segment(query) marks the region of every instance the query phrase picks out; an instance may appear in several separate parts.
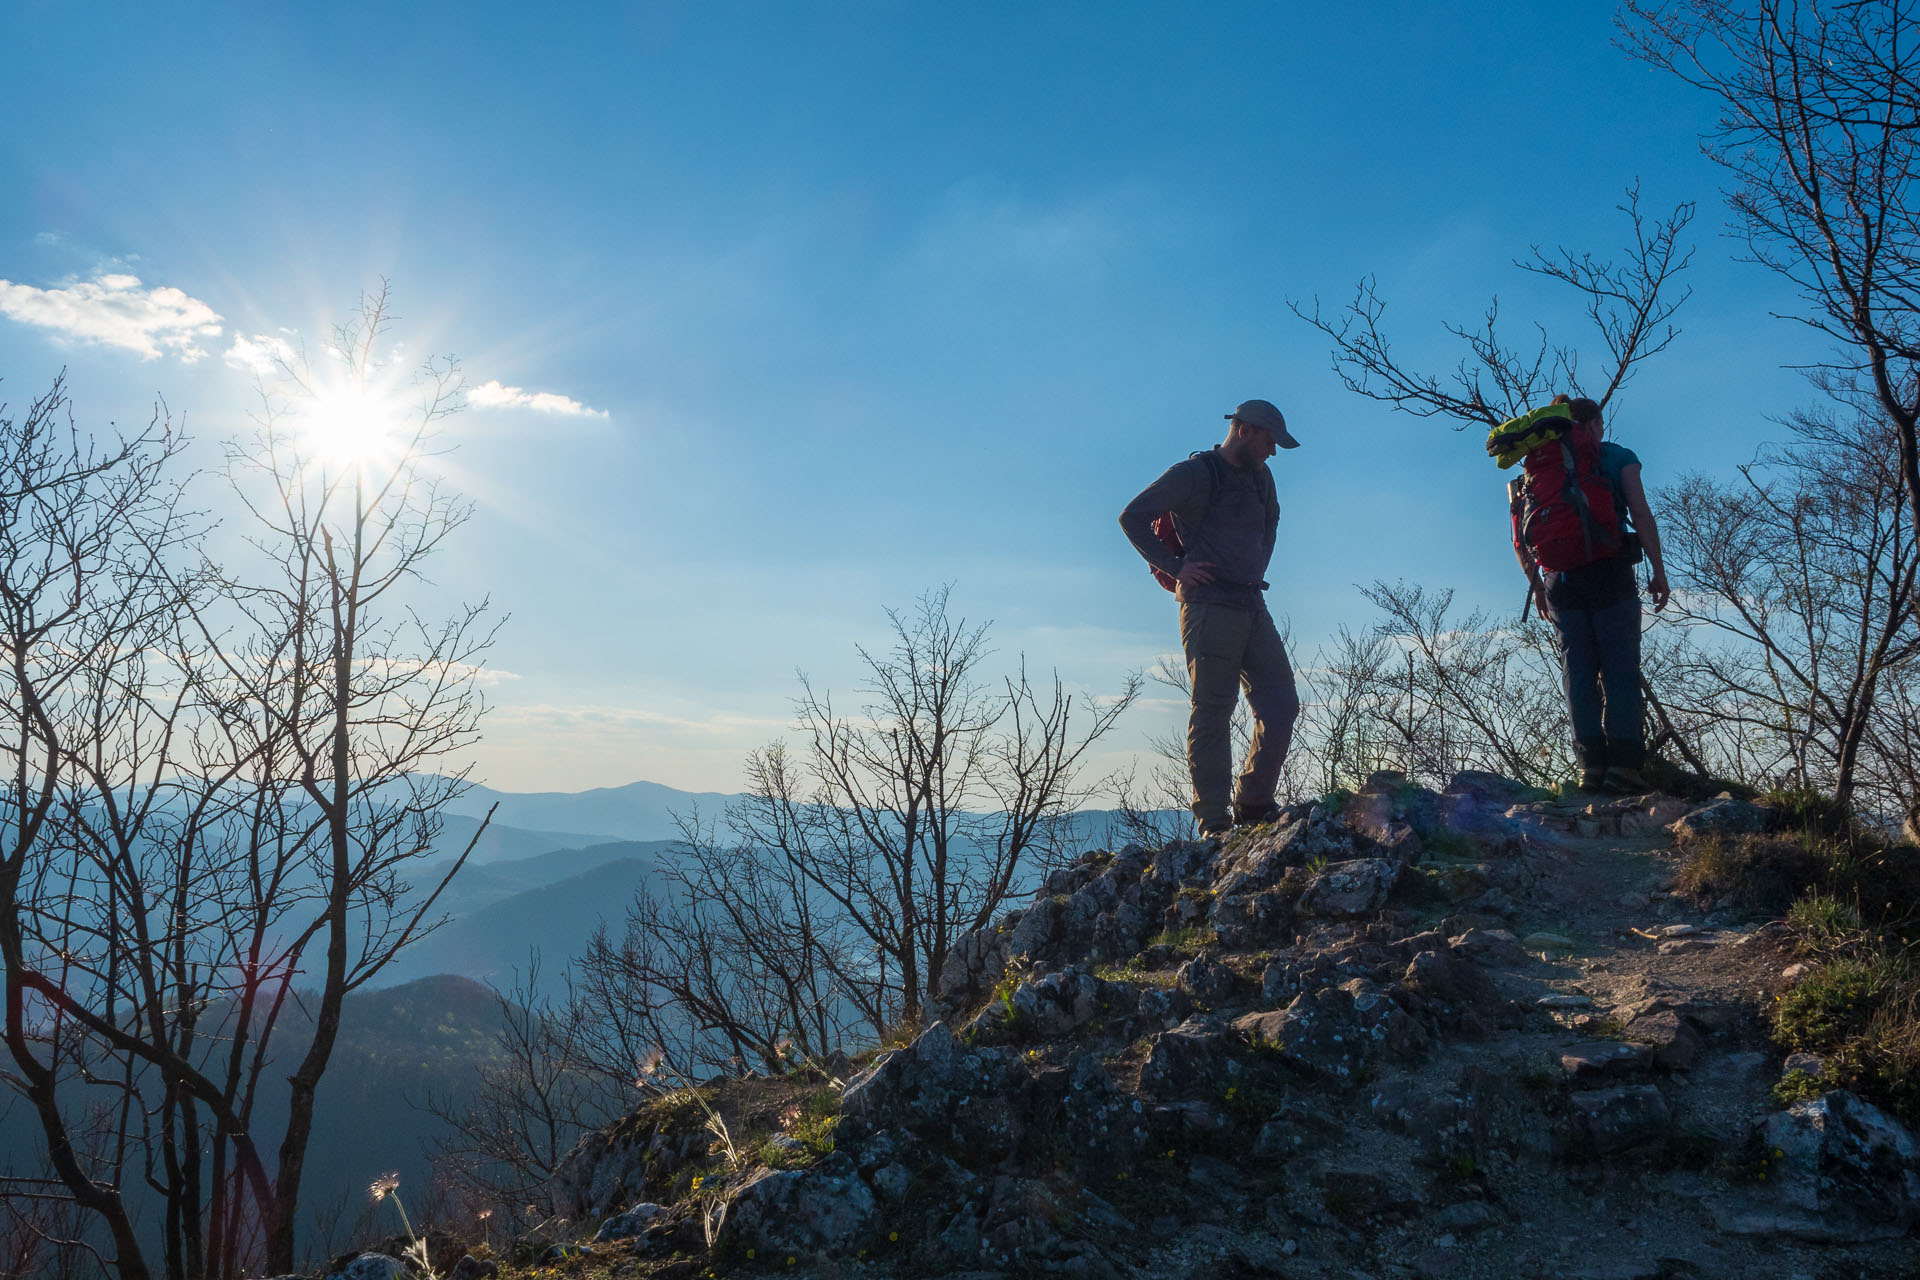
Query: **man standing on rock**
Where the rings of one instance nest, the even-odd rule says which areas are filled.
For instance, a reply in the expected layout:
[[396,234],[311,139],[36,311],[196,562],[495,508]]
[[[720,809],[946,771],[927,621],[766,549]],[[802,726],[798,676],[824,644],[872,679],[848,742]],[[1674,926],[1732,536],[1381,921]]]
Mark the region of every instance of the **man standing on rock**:
[[[1232,827],[1270,821],[1277,813],[1275,792],[1300,706],[1288,654],[1264,601],[1265,575],[1275,544],[1279,505],[1267,461],[1280,448],[1298,448],[1279,410],[1267,400],[1253,399],[1225,415],[1231,426],[1224,442],[1172,466],[1128,505],[1119,521],[1130,542],[1180,602],[1180,630],[1192,696],[1187,751],[1193,791],[1192,810],[1202,836],[1221,835]],[[1231,719],[1243,685],[1255,720],[1248,756],[1236,782],[1232,773]]]

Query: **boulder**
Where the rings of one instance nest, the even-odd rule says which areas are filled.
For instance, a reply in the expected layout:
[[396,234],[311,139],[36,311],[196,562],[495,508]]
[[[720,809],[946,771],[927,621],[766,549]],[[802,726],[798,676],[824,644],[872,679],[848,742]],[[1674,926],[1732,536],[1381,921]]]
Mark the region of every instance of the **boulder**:
[[1362,858],[1329,864],[1313,878],[1298,904],[1301,913],[1337,918],[1352,918],[1372,915],[1384,905],[1399,875],[1400,865],[1385,859]]
[[1447,1023],[1475,1031],[1480,1029],[1476,1008],[1493,1004],[1499,995],[1480,966],[1455,959],[1449,951],[1428,949],[1418,952],[1409,962],[1401,978],[1403,988],[1425,1002],[1429,1011]]
[[1477,771],[1461,771],[1451,778],[1439,797],[1440,819],[1447,827],[1466,832],[1503,832],[1511,825],[1504,815],[1510,807],[1539,798],[1544,792],[1496,774]]
[[649,1201],[635,1205],[621,1214],[604,1221],[594,1239],[596,1243],[632,1238],[645,1234],[649,1227],[669,1212],[664,1206]]
[[1179,968],[1175,975],[1175,986],[1202,1008],[1211,1008],[1224,1003],[1232,998],[1240,982],[1238,975],[1209,952],[1204,952]]
[[1716,800],[1698,808],[1672,822],[1668,829],[1677,837],[1683,839],[1698,839],[1716,836],[1765,832],[1771,825],[1773,814],[1770,809],[1728,796]]
[[1316,844],[1308,819],[1303,816],[1278,822],[1223,852],[1215,867],[1213,887],[1218,895],[1251,893],[1277,885],[1288,867],[1302,865],[1313,855],[1308,852],[1309,845]]
[[1168,1101],[1216,1092],[1234,1067],[1230,1057],[1235,1046],[1224,1025],[1212,1018],[1196,1016],[1152,1038],[1139,1077],[1140,1093],[1155,1100]]
[[1671,1071],[1687,1071],[1694,1066],[1705,1049],[1705,1040],[1679,1011],[1668,1008],[1649,1010],[1632,1019],[1626,1027],[1627,1037],[1651,1046],[1653,1063],[1661,1069]]
[[1628,1077],[1644,1072],[1653,1062],[1653,1051],[1650,1045],[1611,1041],[1597,1041],[1567,1047],[1558,1054],[1560,1068],[1567,1078],[1579,1086],[1599,1080]]
[[1208,919],[1221,946],[1230,950],[1247,950],[1283,942],[1290,936],[1294,915],[1291,895],[1282,888],[1270,888],[1256,892],[1224,894],[1213,899]]
[[382,1253],[364,1252],[355,1257],[343,1267],[329,1276],[326,1280],[405,1280],[407,1269],[399,1259]]
[[857,1175],[850,1160],[837,1153],[811,1169],[761,1172],[732,1195],[720,1236],[724,1243],[777,1255],[782,1253],[841,1255],[854,1252],[873,1225],[878,1203],[871,1189]]
[[849,1083],[842,1097],[842,1121],[850,1137],[899,1125],[914,1126],[948,1114],[955,1097],[966,1093],[986,1075],[980,1055],[968,1051],[942,1022],[933,1024],[909,1048],[883,1053],[868,1069]]
[[1449,947],[1453,954],[1482,964],[1506,967],[1520,964],[1527,958],[1525,951],[1513,933],[1504,929],[1471,928],[1449,940]]
[[1759,1163],[1767,1175],[1767,1203],[1725,1216],[1722,1228],[1741,1234],[1782,1235],[1816,1241],[1899,1238],[1920,1221],[1920,1142],[1893,1118],[1845,1090],[1802,1101],[1766,1119],[1758,1131]]
[[1601,1155],[1610,1155],[1663,1138],[1671,1127],[1671,1112],[1659,1089],[1651,1085],[1631,1085],[1575,1094],[1570,1105],[1593,1149]]
[[1277,1053],[1283,1060],[1333,1083],[1352,1083],[1361,1066],[1382,1052],[1406,1057],[1425,1044],[1425,1035],[1383,989],[1368,979],[1356,978],[1336,987],[1320,987],[1303,992],[1284,1010],[1250,1014],[1236,1020],[1232,1026],[1256,1045]]
[[1017,1039],[1057,1040],[1105,1016],[1123,1016],[1131,1011],[1130,988],[1098,978],[1070,964],[1057,971],[1041,974],[1021,983],[1006,1000],[990,1000],[967,1028],[968,1038],[978,1044]]

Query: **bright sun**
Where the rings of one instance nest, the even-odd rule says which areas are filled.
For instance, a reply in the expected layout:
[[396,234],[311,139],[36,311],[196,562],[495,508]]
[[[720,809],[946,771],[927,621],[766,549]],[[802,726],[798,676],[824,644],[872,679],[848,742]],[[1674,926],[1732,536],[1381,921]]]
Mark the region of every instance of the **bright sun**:
[[362,383],[349,383],[321,389],[299,411],[300,433],[304,453],[315,460],[336,468],[384,461],[401,446],[398,437],[406,410],[397,397]]

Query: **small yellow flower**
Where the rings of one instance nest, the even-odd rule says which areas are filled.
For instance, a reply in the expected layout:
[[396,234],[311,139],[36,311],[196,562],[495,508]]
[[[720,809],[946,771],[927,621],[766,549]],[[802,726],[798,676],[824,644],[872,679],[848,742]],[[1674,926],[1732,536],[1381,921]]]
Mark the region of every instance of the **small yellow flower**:
[[889,1239],[893,1242],[897,1242],[899,1238],[899,1234],[897,1230],[890,1232]]
[[789,1255],[786,1259],[786,1265],[790,1267],[795,1264],[795,1256]]
[[750,1261],[755,1258],[756,1254],[754,1248],[748,1248],[746,1255]]

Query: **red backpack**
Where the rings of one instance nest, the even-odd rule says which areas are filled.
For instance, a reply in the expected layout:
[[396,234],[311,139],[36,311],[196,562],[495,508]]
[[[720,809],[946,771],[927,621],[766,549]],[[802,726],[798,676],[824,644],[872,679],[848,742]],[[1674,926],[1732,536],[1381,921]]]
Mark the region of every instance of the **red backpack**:
[[1543,570],[1564,572],[1617,554],[1621,546],[1621,528],[1612,487],[1599,466],[1599,442],[1591,431],[1574,429],[1531,450],[1524,457],[1524,473],[1508,485],[1515,547],[1526,550]]

